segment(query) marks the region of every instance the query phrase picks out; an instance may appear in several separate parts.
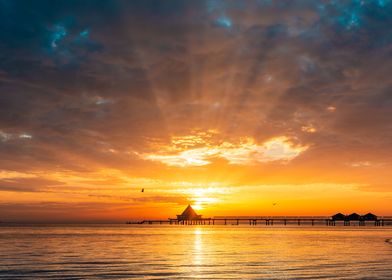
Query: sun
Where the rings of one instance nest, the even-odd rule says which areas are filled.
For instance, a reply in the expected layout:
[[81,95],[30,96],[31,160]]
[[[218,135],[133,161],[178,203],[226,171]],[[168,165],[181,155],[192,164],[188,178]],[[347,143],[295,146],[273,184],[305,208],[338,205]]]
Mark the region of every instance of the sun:
[[193,208],[197,210],[201,210],[205,208],[208,205],[210,205],[218,202],[219,200],[218,196],[216,196],[223,192],[222,191],[222,190],[215,188],[208,187],[206,188],[197,188],[189,189],[188,196],[189,194],[189,200],[192,201]]

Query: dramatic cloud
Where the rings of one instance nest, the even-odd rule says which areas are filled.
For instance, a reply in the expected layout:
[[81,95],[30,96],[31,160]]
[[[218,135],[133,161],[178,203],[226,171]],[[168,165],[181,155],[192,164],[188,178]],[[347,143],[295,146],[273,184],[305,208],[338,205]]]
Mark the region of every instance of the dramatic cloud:
[[[219,182],[221,187],[271,184],[285,186],[286,191],[306,185],[321,189],[320,184],[357,184],[367,187],[357,189],[358,194],[376,189],[386,195],[391,191],[389,175],[392,164],[392,59],[392,1],[322,1],[304,0],[282,1],[257,0],[253,1],[220,0],[182,1],[147,0],[23,1],[2,0],[0,5],[0,203],[6,204],[9,212],[14,205],[26,204],[28,209],[52,203],[66,211],[66,202],[79,206],[84,203],[96,209],[101,204],[101,215],[118,204],[120,209],[109,213],[125,216],[161,215],[162,203],[168,209],[165,215],[178,213],[181,202],[194,201],[195,195],[178,193],[179,199],[174,199],[172,191],[178,191],[177,182],[207,185],[212,182]],[[313,205],[298,200],[287,206],[286,211],[302,213]],[[368,206],[385,213],[389,209],[376,199]],[[210,208],[222,202],[218,199],[209,201]],[[245,199],[233,208],[248,207]],[[329,203],[319,191],[321,204]],[[142,187],[148,188],[148,192],[140,193]],[[199,201],[209,197],[206,193]]]
[[[205,141],[198,136],[194,137],[190,136],[176,137],[171,146],[167,147],[161,147],[165,152],[158,154],[152,154],[142,155],[146,159],[161,162],[170,166],[177,166],[181,167],[194,166],[203,166],[211,163],[211,159],[220,158],[227,160],[229,164],[250,165],[260,162],[281,161],[288,161],[293,159],[308,148],[307,146],[296,146],[286,137],[279,137],[271,139],[259,145],[255,143],[254,139],[250,138],[240,139],[239,143],[235,144],[228,142],[223,142],[218,145],[214,145]],[[202,147],[192,148],[194,146],[200,146]]]

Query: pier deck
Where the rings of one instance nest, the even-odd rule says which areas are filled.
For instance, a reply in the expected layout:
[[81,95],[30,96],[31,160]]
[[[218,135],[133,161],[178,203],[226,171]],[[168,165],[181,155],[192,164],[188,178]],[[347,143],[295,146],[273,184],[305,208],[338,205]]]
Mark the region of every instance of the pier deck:
[[276,225],[309,225],[313,226],[318,225],[333,226],[337,225],[348,226],[352,225],[363,226],[369,225],[380,226],[392,225],[392,217],[380,217],[376,220],[371,220],[367,221],[363,220],[348,221],[340,220],[334,220],[330,217],[312,216],[306,216],[296,217],[290,216],[288,217],[273,216],[269,217],[220,217],[206,218],[182,220],[175,219],[159,220],[146,220],[130,222],[126,224],[159,224],[182,225],[243,225],[247,224],[252,226],[261,225],[271,226]]

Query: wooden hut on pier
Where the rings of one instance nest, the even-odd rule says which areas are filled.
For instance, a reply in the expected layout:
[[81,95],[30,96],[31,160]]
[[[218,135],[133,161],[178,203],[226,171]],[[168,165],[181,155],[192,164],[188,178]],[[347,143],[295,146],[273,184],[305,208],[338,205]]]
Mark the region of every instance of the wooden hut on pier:
[[353,213],[349,215],[346,217],[346,220],[351,221],[357,221],[361,220],[361,216],[360,215],[356,213]]
[[367,213],[367,214],[362,216],[362,218],[361,216],[362,220],[367,221],[377,221],[378,219],[379,218],[375,215],[371,213]]
[[338,213],[332,216],[332,218],[333,221],[341,221],[345,220],[346,216],[345,215],[341,213]]

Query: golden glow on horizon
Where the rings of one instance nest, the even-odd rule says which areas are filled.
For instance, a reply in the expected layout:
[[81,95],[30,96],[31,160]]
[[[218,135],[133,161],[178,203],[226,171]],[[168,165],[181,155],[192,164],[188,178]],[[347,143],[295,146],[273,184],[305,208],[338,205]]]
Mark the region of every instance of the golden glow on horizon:
[[227,189],[229,188],[220,187],[210,188],[212,187],[209,187],[205,188],[190,188],[179,190],[179,192],[183,194],[191,201],[194,208],[194,209],[199,210],[204,209],[204,207],[209,205],[214,204],[220,201],[218,197],[231,192]]
[[[298,144],[291,138],[283,136],[272,138],[260,143],[250,137],[244,137],[228,141],[221,141],[218,130],[208,130],[184,136],[173,136],[169,145],[156,143],[151,150],[157,152],[142,155],[147,159],[163,163],[150,172],[149,165],[135,173],[128,172],[124,169],[102,168],[91,172],[62,170],[51,172],[36,171],[26,172],[0,171],[0,178],[7,184],[19,187],[16,197],[14,191],[6,189],[2,191],[2,201],[9,203],[24,203],[28,205],[43,205],[37,215],[48,215],[52,213],[64,213],[65,217],[114,217],[119,219],[147,217],[166,218],[180,213],[187,204],[192,204],[194,209],[205,215],[291,215],[307,214],[322,215],[337,211],[356,211],[357,206],[364,207],[376,203],[382,209],[388,209],[388,192],[370,192],[379,186],[367,183],[363,180],[347,180],[347,171],[330,179],[325,177],[321,178],[316,176],[325,172],[306,167],[304,172],[298,169],[282,174],[282,168],[290,168],[291,160],[305,154],[310,145]],[[360,160],[344,163],[353,172],[365,167],[382,166],[367,160]],[[315,176],[308,179],[304,174]]]

